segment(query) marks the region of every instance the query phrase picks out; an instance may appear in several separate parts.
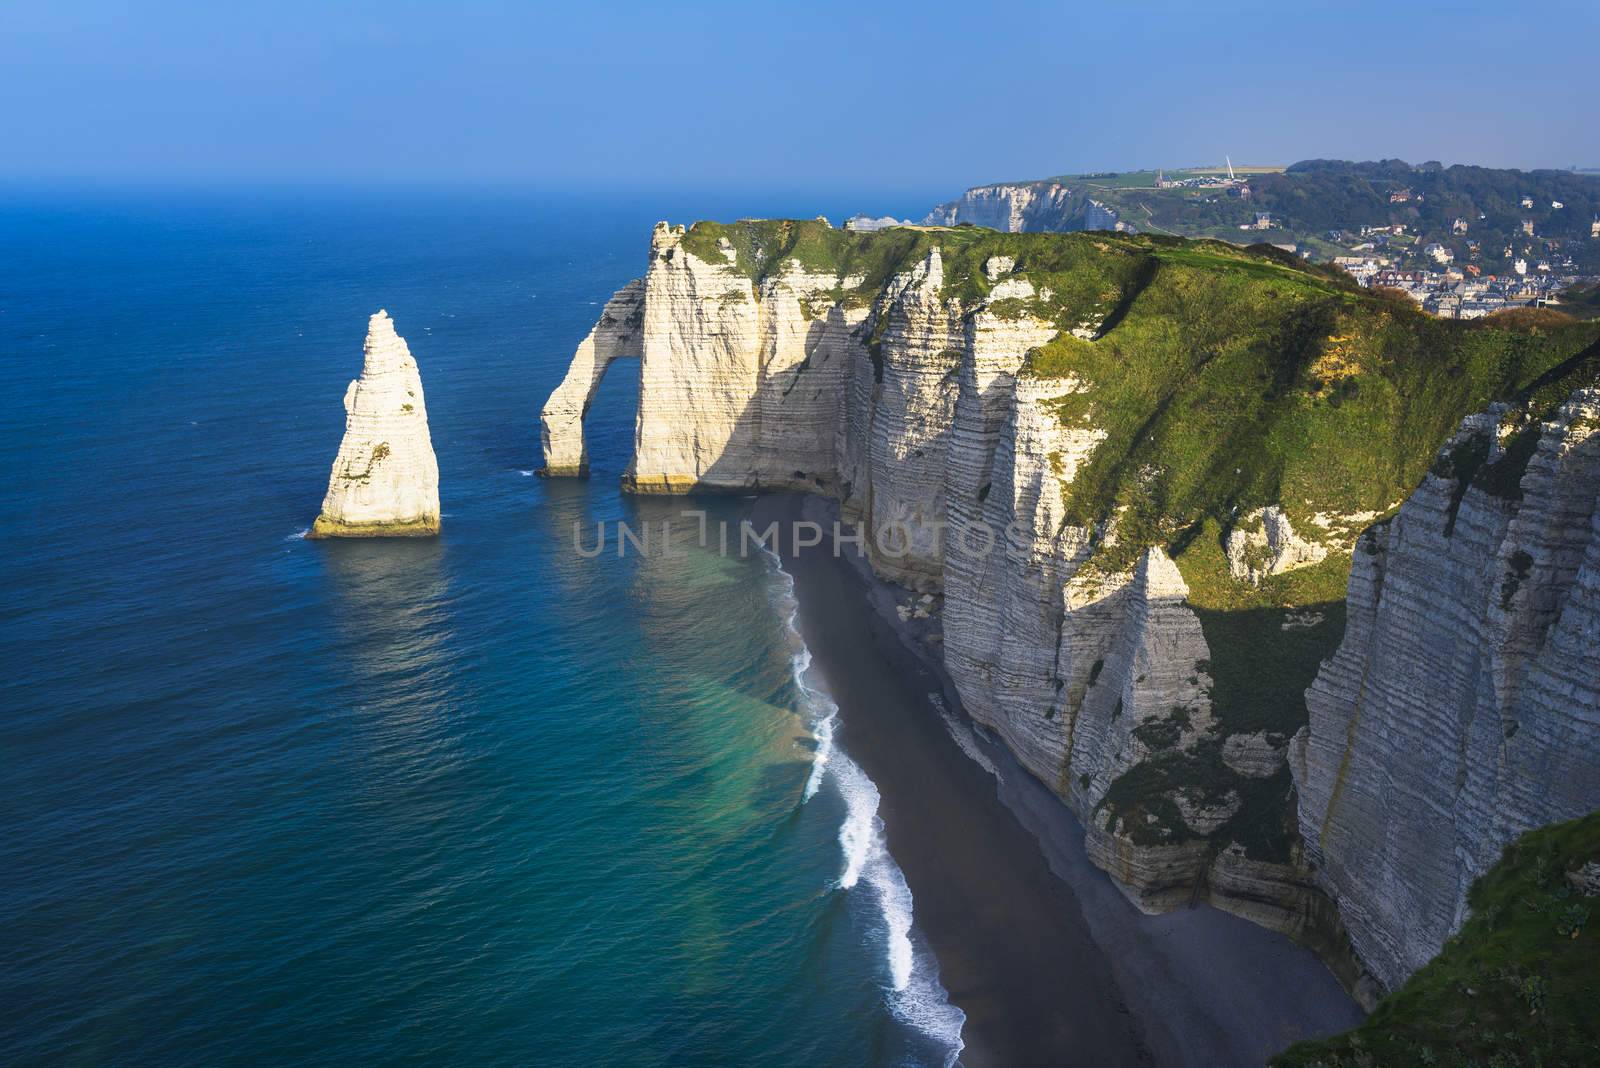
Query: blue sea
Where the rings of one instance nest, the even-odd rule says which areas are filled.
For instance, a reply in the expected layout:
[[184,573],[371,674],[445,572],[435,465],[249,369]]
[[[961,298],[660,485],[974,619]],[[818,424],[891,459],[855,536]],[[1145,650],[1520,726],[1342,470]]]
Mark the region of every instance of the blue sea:
[[[8,542],[0,573],[0,1063],[449,1063],[483,1065],[946,1064],[958,1054],[961,1013],[948,1004],[912,920],[914,904],[883,844],[874,786],[831,740],[831,702],[810,683],[787,578],[769,556],[722,557],[687,540],[672,557],[573,553],[573,523],[660,521],[679,505],[622,497],[616,486],[630,447],[638,371],[619,364],[590,414],[591,480],[538,480],[537,412],[609,293],[645,268],[649,226],[658,218],[913,212],[933,198],[360,192],[9,192],[0,195],[0,507]],[[306,542],[343,428],[342,394],[360,368],[367,316],[385,307],[420,363],[440,470],[445,533],[437,540]],[[735,522],[749,501],[705,505]]]

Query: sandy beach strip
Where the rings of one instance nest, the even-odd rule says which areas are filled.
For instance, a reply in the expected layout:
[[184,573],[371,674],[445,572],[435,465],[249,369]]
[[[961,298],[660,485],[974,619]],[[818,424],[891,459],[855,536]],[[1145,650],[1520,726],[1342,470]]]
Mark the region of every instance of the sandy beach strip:
[[[902,623],[894,611],[907,592],[872,577],[863,560],[834,555],[831,540],[814,549],[779,548],[784,566],[794,577],[800,629],[840,713],[837,740],[878,786],[888,845],[913,894],[916,925],[932,949],[951,1000],[966,1013],[964,1065],[1256,1065],[1298,1038],[1334,1033],[1361,1020],[1361,1012],[1315,955],[1285,937],[1204,905],[1159,916],[1142,915],[1085,856],[1080,825],[1066,807],[961,713],[958,698],[941,668],[937,644],[924,640],[937,624]],[[756,502],[755,525],[810,519],[831,530],[837,506],[826,499],[777,494]]]

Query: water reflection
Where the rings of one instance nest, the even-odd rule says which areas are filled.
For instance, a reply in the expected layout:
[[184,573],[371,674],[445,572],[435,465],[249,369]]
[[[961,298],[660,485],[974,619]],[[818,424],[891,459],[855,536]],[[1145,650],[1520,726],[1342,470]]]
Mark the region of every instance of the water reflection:
[[425,721],[451,708],[453,667],[451,653],[454,631],[444,545],[441,539],[395,539],[331,540],[319,544],[331,588],[332,610],[355,709],[383,711],[392,724]]

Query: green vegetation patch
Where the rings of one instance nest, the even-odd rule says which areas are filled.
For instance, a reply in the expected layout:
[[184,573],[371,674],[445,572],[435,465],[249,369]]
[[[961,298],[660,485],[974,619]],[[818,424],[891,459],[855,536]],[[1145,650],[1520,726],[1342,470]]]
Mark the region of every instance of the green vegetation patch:
[[1287,737],[1306,723],[1303,694],[1314,679],[1323,660],[1332,655],[1342,639],[1345,626],[1345,603],[1342,599],[1309,606],[1304,609],[1265,608],[1219,611],[1195,607],[1212,654],[1212,703],[1224,735],[1263,731]]
[[[1117,778],[1099,804],[1111,813],[1111,828],[1141,847],[1172,844],[1199,837],[1187,826],[1174,799],[1180,792],[1201,805],[1218,805],[1237,797],[1240,803],[1237,813],[1208,836],[1219,849],[1229,843],[1240,843],[1251,860],[1270,863],[1289,863],[1294,837],[1293,785],[1287,765],[1270,777],[1255,779],[1240,775],[1224,764],[1221,737],[1207,736],[1189,750],[1158,750]],[[1143,724],[1138,731],[1166,731],[1169,720]]]
[[1446,536],[1453,532],[1456,516],[1469,488],[1474,488],[1500,499],[1513,502],[1522,500],[1522,479],[1543,435],[1543,423],[1551,419],[1575,389],[1600,383],[1600,345],[1593,345],[1548,369],[1512,396],[1495,432],[1501,434],[1499,455],[1490,461],[1491,440],[1487,431],[1467,436],[1440,451],[1430,470],[1435,476],[1456,481],[1447,515]]
[[733,251],[732,268],[757,283],[788,268],[791,263],[810,271],[858,281],[826,296],[857,307],[872,303],[892,275],[913,269],[934,247],[940,248],[944,279],[941,296],[974,305],[988,296],[994,285],[982,267],[993,256],[1010,256],[1015,262],[1014,274],[1051,293],[1044,299],[998,301],[992,311],[1007,318],[1029,313],[1070,327],[1069,317],[1113,304],[1144,266],[1144,257],[1153,247],[1182,245],[1172,239],[1106,234],[1001,233],[974,227],[897,227],[871,233],[837,229],[817,220],[746,220],[734,223],[697,222],[686,231],[681,246],[697,258],[713,264],[730,263],[721,243],[726,241]]
[[1142,285],[1124,297],[1100,338],[1090,343],[1064,333],[1032,354],[1024,373],[1045,377],[1076,376],[1087,383],[1093,423],[1108,435],[1071,484],[1068,522],[1091,527],[1119,515],[1116,544],[1100,562],[1106,570],[1124,570],[1148,545],[1175,543],[1209,518],[1222,527],[1266,505],[1279,503],[1302,536],[1313,532],[1312,516],[1381,512],[1410,493],[1464,415],[1533,385],[1547,372],[1594,345],[1600,326],[1576,323],[1528,331],[1485,328],[1434,319],[1342,284],[1319,270],[1218,245],[1188,243],[1150,252],[1156,269],[1141,272]]
[[1600,318],[1600,282],[1583,286],[1573,287],[1560,294],[1560,306],[1562,311],[1581,319],[1591,319]]
[[1476,882],[1469,894],[1471,917],[1440,954],[1379,1005],[1362,1027],[1325,1041],[1298,1043],[1272,1062],[1278,1068],[1407,1068],[1418,1065],[1588,1068],[1600,1062],[1600,897],[1586,896],[1568,875],[1586,864],[1600,863],[1600,812],[1526,834],[1508,847],[1499,863]]

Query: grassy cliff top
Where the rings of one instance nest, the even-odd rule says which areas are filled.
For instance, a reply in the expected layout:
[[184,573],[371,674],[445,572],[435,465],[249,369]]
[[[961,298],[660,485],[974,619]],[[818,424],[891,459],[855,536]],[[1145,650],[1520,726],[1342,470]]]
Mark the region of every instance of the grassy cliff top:
[[1467,415],[1498,399],[1512,399],[1569,362],[1574,380],[1600,364],[1600,326],[1540,315],[1466,323],[1435,319],[1408,305],[1356,288],[1292,261],[1194,243],[1151,250],[1132,284],[1121,288],[1094,341],[1063,333],[1031,355],[1023,373],[1041,377],[1075,375],[1091,388],[1062,406],[1062,418],[1094,425],[1109,435],[1071,487],[1070,519],[1084,526],[1118,515],[1122,554],[1159,543],[1180,554],[1207,520],[1223,527],[1265,505],[1279,503],[1302,536],[1315,533],[1314,518],[1384,513],[1418,485],[1437,448]]
[[1415,1065],[1466,1066],[1589,1066],[1600,1062],[1600,896],[1589,896],[1572,875],[1584,866],[1600,864],[1600,812],[1584,818],[1528,833],[1507,848],[1500,862],[1475,883],[1469,894],[1471,917],[1440,954],[1381,1004],[1360,1028],[1327,1040],[1296,1044],[1272,1063],[1280,1068],[1410,1068]]
[[1305,263],[1268,245],[1244,249],[1221,242],[1104,232],[1054,233],[1002,233],[965,224],[952,227],[906,226],[866,232],[837,229],[820,220],[759,219],[725,223],[699,221],[688,228],[681,245],[698,258],[715,263],[726,262],[720,244],[725,240],[736,250],[736,269],[757,282],[796,263],[808,270],[861,278],[855,289],[877,292],[892,274],[910,269],[934,248],[940,248],[945,268],[945,294],[975,302],[985,298],[993,286],[981,269],[989,256],[1009,256],[1017,261],[1017,273],[1043,284],[1055,283],[1049,308],[1063,313],[1092,307],[1118,294],[1137,277],[1141,264],[1153,254],[1197,258],[1213,267],[1252,271],[1269,278],[1284,273],[1337,289],[1356,290],[1354,283],[1340,271]]

